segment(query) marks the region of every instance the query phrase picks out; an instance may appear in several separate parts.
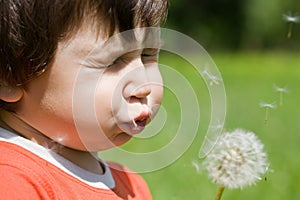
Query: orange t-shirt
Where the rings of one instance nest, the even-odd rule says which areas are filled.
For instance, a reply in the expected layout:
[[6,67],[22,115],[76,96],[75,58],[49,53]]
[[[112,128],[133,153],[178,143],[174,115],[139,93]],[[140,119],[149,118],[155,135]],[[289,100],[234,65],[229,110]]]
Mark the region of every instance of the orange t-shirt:
[[71,175],[48,161],[18,145],[4,141],[0,141],[0,199],[19,200],[35,200],[39,199],[44,200],[99,200],[116,200],[122,199],[131,200],[135,199],[142,200],[146,200],[151,199],[151,195],[147,186],[143,179],[138,174],[129,172],[125,167],[115,163],[109,163],[108,165],[114,182],[114,186],[112,189],[95,187],[88,184]]

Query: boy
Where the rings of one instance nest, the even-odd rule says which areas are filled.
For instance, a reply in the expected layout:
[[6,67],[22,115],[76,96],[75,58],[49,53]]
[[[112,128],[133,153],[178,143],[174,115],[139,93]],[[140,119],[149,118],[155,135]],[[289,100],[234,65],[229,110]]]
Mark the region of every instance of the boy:
[[[151,199],[150,193],[145,183],[139,175],[130,172],[125,167],[115,163],[106,163],[97,157],[96,152],[124,144],[134,135],[140,133],[156,112],[153,108],[160,104],[162,96],[161,78],[157,61],[158,49],[144,47],[143,42],[147,34],[143,28],[130,32],[131,38],[126,35],[110,39],[110,37],[124,31],[140,27],[158,27],[167,15],[168,0],[29,0],[0,0],[0,131],[0,199],[20,199],[120,199]],[[129,42],[135,42],[134,46],[144,48],[128,48]],[[95,112],[90,114],[90,108]]]

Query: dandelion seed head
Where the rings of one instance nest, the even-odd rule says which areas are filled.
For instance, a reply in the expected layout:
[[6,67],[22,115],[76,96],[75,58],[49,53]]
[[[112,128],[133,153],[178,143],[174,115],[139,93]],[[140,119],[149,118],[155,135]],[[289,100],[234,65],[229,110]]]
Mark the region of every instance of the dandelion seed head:
[[197,174],[198,173],[200,172],[200,167],[199,163],[195,162],[197,161],[192,161],[192,165],[195,169]]
[[274,103],[268,103],[262,102],[258,105],[260,105],[260,107],[264,108],[268,108],[275,109],[276,108],[276,104]]
[[210,82],[210,84],[211,86],[215,84],[218,85],[219,85],[222,80],[221,78],[213,74],[209,71],[209,66],[206,64],[204,69],[201,74],[202,74],[202,76],[207,78]]
[[228,132],[221,135],[217,143],[214,148],[204,161],[203,164],[213,182],[230,189],[241,188],[251,185],[255,184],[257,181],[262,179],[261,176],[265,174],[268,169],[267,154],[263,151],[264,146],[254,133],[245,131],[241,129],[237,129],[232,132]]
[[288,89],[284,87],[279,87],[275,85],[274,84],[275,91],[279,92],[280,93],[288,93]]
[[213,125],[212,128],[214,131],[218,131],[223,129],[223,125],[221,124],[215,124],[217,125]]
[[290,13],[286,14],[283,14],[282,17],[284,21],[291,23],[299,23],[300,21],[300,16],[295,15],[295,16]]

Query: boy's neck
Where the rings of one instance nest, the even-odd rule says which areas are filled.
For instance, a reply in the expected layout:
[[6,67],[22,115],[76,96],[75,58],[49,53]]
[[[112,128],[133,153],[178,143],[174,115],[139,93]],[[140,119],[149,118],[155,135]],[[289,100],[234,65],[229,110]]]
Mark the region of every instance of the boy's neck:
[[69,148],[58,143],[49,138],[25,122],[21,119],[15,114],[7,111],[1,110],[0,115],[0,127],[8,130],[13,132],[46,148],[51,150],[65,158],[75,164],[84,169],[93,173],[100,174],[104,174],[104,168],[101,164],[97,158],[96,153],[92,153]]

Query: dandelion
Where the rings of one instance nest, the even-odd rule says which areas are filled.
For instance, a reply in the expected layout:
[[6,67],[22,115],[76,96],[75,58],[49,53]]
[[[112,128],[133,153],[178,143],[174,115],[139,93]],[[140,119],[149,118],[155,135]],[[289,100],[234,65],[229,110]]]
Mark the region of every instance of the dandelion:
[[286,88],[282,88],[275,85],[274,84],[275,91],[279,93],[280,97],[280,100],[279,107],[282,107],[283,105],[283,97],[284,93],[288,93],[288,90]]
[[202,76],[207,77],[209,79],[210,83],[211,86],[215,84],[218,85],[219,85],[221,80],[218,76],[214,75],[209,71],[208,66],[209,65],[206,65],[204,70],[202,72]]
[[192,161],[192,165],[193,167],[196,171],[198,174],[200,171],[200,167],[199,163],[195,162],[197,161]]
[[264,123],[266,124],[268,120],[268,117],[269,109],[275,109],[276,108],[276,104],[274,103],[269,103],[261,102],[260,105],[260,107],[265,108],[265,116]]
[[254,184],[258,181],[263,179],[261,177],[265,174],[268,169],[267,155],[264,151],[264,146],[262,143],[254,133],[240,129],[237,129],[232,132],[227,132],[221,135],[213,150],[208,155],[204,161],[203,164],[213,182],[218,184],[219,188],[215,200],[220,200],[225,187],[230,189],[243,188]]
[[283,17],[283,20],[287,22],[289,24],[289,28],[287,37],[290,39],[291,37],[292,28],[293,24],[299,23],[300,21],[300,16],[293,16],[291,12],[287,13],[289,14],[283,14],[282,19]]

